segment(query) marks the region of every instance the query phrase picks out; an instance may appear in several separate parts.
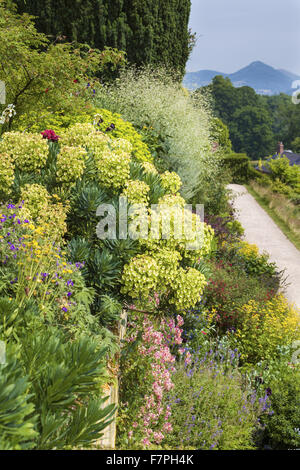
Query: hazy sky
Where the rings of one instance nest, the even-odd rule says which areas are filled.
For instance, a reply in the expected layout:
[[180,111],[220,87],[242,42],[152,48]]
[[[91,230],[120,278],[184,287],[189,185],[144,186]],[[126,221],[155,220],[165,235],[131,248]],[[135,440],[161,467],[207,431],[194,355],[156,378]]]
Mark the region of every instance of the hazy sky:
[[300,75],[300,0],[192,0],[192,6],[190,24],[192,31],[197,33],[198,39],[197,44],[187,65],[187,71],[196,71],[202,69],[210,69],[228,73],[232,73],[254,61],[260,60],[276,68],[283,68]]

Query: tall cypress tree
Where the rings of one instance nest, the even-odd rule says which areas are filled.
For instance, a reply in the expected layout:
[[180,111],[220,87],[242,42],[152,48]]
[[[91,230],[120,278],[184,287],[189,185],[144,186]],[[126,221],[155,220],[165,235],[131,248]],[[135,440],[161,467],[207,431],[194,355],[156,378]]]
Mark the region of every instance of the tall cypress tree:
[[38,30],[55,37],[59,35],[66,36],[68,41],[73,40],[83,43],[87,43],[94,47],[102,49],[106,46],[114,47],[126,51],[128,60],[138,66],[148,64],[162,64],[174,68],[183,74],[189,53],[190,35],[188,26],[191,4],[191,0],[52,0],[44,0],[42,9],[38,0],[16,0],[17,5],[20,13],[27,12],[37,17],[36,24]]

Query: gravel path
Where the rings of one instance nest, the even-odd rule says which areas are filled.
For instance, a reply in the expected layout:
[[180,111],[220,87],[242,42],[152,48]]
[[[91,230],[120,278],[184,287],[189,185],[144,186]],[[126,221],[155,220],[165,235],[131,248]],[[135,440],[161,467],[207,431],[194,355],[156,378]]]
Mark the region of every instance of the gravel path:
[[300,252],[288,239],[267,213],[261,207],[243,185],[232,184],[227,187],[233,192],[233,205],[237,210],[237,217],[245,230],[245,238],[249,243],[256,244],[261,252],[266,251],[270,256],[270,260],[276,263],[280,270],[284,269],[287,277],[288,286],[285,293],[289,301],[300,309]]

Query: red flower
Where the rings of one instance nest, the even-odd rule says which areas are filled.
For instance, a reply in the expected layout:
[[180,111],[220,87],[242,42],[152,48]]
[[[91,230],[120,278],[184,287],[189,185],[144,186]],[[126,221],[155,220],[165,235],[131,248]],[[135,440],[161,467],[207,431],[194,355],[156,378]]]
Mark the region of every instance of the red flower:
[[41,132],[41,136],[42,134],[43,138],[45,138],[51,141],[56,142],[58,141],[59,137],[54,131],[50,129],[46,129],[45,131]]

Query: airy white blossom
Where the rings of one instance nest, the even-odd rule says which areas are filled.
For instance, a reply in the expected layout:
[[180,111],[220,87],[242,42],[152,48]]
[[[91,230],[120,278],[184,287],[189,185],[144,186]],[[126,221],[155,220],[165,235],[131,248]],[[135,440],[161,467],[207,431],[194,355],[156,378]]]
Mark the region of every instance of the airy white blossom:
[[16,115],[15,106],[16,105],[10,104],[3,110],[3,111],[0,117],[0,124],[3,124],[9,121],[12,117]]

